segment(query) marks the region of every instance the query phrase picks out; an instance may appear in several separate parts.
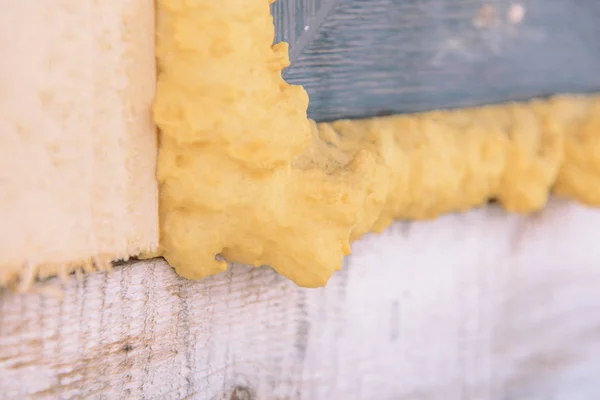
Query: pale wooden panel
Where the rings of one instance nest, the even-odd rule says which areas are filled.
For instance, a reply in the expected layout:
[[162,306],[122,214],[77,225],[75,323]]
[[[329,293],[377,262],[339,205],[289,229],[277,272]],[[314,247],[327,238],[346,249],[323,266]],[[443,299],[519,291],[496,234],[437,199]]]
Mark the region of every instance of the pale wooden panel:
[[199,282],[181,280],[161,261],[140,262],[117,269],[110,277],[98,274],[67,284],[64,302],[34,294],[22,296],[0,295],[0,397],[11,399],[89,398],[206,399],[515,399],[600,399],[600,213],[570,204],[555,202],[540,215],[522,218],[490,208],[425,223],[398,223],[381,236],[370,236],[356,244],[346,267],[323,289],[300,289],[268,269],[252,270],[239,265],[224,275]]

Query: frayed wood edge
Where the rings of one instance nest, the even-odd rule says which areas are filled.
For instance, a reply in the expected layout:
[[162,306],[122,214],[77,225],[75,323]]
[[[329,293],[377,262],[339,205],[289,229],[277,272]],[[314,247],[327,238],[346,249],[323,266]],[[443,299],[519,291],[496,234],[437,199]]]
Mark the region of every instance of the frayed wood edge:
[[[111,273],[115,264],[119,265],[134,259],[148,259],[159,256],[158,246],[154,246],[124,256],[110,255],[96,255],[87,259],[72,261],[64,263],[36,263],[27,260],[20,269],[12,267],[5,270],[0,266],[0,290],[4,288],[15,294],[36,293],[62,299],[64,292],[64,285],[72,280],[73,276],[78,280],[82,280],[86,274],[100,272]],[[58,282],[54,280],[50,281],[51,278],[58,278]]]

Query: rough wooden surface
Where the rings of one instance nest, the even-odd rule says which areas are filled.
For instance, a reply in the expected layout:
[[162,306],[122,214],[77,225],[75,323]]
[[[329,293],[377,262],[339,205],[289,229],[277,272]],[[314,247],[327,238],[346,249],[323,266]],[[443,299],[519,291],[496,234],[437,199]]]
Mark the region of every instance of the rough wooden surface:
[[64,301],[36,294],[20,295],[0,294],[0,399],[144,398],[149,399],[489,399],[508,400],[551,399],[600,399],[600,212],[556,201],[542,214],[525,218],[508,215],[493,207],[425,223],[397,223],[383,235],[368,237],[356,244],[345,268],[323,290],[300,289],[267,269],[252,270],[238,265],[224,275],[198,282],[181,280],[161,261],[140,262],[118,268],[110,275],[95,274],[66,284]]
[[[600,2],[596,0],[488,0],[278,0],[273,7],[278,40],[290,40],[293,65],[283,74],[290,82],[304,85],[310,96],[309,116],[317,120],[327,120],[421,111],[434,108],[466,106],[523,99],[565,92],[588,92],[600,90]],[[521,22],[517,23],[510,9],[518,4],[526,12]]]

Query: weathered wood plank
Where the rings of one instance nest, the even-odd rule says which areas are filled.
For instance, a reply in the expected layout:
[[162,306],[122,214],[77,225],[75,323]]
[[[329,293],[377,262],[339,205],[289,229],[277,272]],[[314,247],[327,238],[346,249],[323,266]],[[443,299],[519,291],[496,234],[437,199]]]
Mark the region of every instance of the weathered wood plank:
[[[305,85],[310,97],[309,115],[317,121],[422,111],[427,109],[477,105],[524,99],[566,92],[591,92],[600,90],[600,5],[597,0],[566,1],[562,0],[492,0],[484,2],[479,0],[279,0],[274,6],[277,40],[289,40],[294,64],[283,74],[289,82]],[[515,3],[523,7],[525,14],[521,23],[511,22],[508,14]]]
[[279,0],[272,4],[271,9],[274,18],[276,33],[276,42],[286,41],[290,46],[290,61],[294,63],[307,46],[317,39],[322,26],[332,13],[340,0]]
[[383,235],[367,237],[355,244],[347,265],[324,289],[300,289],[267,269],[250,269],[239,265],[223,275],[197,282],[180,280],[164,262],[156,260],[120,267],[109,276],[97,274],[66,284],[64,301],[35,294],[20,295],[0,294],[0,397],[8,399],[96,398],[213,399],[247,398],[264,399],[600,399],[600,245],[600,212],[555,200],[542,214],[526,217],[508,215],[492,207],[424,223],[397,223]]

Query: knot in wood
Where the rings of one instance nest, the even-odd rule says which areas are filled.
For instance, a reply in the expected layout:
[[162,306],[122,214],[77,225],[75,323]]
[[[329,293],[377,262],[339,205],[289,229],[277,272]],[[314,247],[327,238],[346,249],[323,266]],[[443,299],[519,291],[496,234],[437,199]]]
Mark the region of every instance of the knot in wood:
[[249,388],[241,386],[236,386],[232,391],[231,393],[230,400],[254,400],[254,397],[251,390]]

